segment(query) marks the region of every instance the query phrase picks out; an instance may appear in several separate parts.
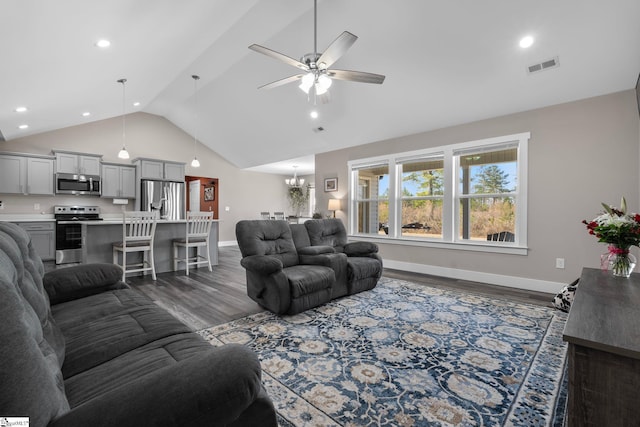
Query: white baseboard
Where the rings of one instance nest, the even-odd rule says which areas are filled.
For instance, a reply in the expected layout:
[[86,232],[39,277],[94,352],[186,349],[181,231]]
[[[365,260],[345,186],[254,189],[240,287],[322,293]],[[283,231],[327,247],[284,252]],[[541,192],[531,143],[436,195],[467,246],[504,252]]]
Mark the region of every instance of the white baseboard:
[[238,245],[236,240],[231,240],[233,241],[219,241],[218,243],[218,247],[232,246],[236,246]]
[[450,278],[491,284],[501,286],[547,293],[552,294],[558,293],[567,284],[514,276],[508,276],[489,273],[465,270],[421,264],[410,263],[401,261],[383,259],[384,267],[388,268],[417,273],[426,274]]

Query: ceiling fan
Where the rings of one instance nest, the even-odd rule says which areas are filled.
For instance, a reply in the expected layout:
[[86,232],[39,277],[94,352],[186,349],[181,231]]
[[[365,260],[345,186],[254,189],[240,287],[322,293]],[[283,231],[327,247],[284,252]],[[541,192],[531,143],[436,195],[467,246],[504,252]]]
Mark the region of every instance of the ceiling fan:
[[355,42],[358,36],[346,31],[339,35],[327,48],[322,54],[318,53],[317,48],[317,0],[314,0],[314,51],[303,56],[299,61],[288,56],[257,44],[252,44],[249,49],[282,61],[299,69],[303,72],[261,86],[257,89],[269,89],[300,80],[299,88],[309,95],[310,99],[313,95],[314,102],[318,99],[323,103],[329,102],[328,89],[331,85],[333,79],[365,83],[382,84],[386,76],[382,75],[357,71],[329,69]]

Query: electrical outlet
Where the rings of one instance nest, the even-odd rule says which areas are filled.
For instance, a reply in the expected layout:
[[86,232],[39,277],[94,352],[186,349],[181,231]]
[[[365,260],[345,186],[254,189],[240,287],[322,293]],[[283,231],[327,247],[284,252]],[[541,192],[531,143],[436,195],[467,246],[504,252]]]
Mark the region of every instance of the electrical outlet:
[[230,207],[229,206],[225,206],[225,211],[229,212],[230,211]]
[[40,210],[40,204],[38,203],[34,203],[34,210]]
[[565,259],[563,258],[556,258],[556,268],[560,269],[564,269],[565,267]]

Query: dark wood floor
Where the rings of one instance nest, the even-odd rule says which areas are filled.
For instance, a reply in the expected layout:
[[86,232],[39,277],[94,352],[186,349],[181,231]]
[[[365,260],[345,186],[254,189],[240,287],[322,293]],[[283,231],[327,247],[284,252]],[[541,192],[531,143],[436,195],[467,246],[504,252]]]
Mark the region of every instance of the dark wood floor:
[[[195,330],[223,323],[263,311],[264,310],[246,295],[245,272],[240,265],[241,256],[237,247],[221,247],[219,253],[219,264],[210,272],[205,268],[190,271],[187,277],[183,271],[158,274],[155,282],[148,276],[127,278],[127,282],[136,290],[144,294]],[[385,269],[384,276],[435,286],[487,295],[494,297],[533,304],[549,306],[552,296],[546,293],[534,292],[479,283]]]

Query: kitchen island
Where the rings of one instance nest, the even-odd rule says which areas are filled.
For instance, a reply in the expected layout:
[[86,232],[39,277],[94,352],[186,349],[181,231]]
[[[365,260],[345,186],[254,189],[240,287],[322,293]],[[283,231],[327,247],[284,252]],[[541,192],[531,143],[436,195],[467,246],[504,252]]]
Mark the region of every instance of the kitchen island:
[[[104,220],[102,221],[81,221],[82,229],[82,263],[90,263],[94,262],[113,263],[112,244],[116,242],[122,241],[122,220]],[[158,220],[154,240],[154,258],[156,274],[173,271],[173,249],[172,240],[178,238],[184,238],[186,231],[186,220]],[[213,220],[210,236],[210,257],[212,265],[218,265],[219,220]],[[141,262],[141,255],[136,261],[133,254],[128,254],[129,263]],[[179,263],[178,268],[184,268],[184,263]],[[199,268],[207,268],[205,265]]]

